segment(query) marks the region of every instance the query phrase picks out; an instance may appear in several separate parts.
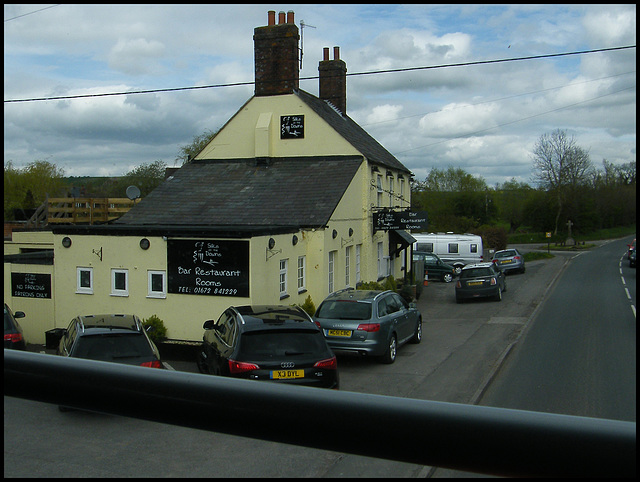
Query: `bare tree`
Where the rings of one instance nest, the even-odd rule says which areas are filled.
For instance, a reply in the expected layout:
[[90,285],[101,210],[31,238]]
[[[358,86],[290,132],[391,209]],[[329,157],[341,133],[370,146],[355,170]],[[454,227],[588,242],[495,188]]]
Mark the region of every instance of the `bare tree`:
[[588,151],[578,146],[573,137],[568,137],[566,132],[559,129],[551,133],[542,135],[534,147],[533,154],[533,180],[542,187],[556,194],[558,203],[558,209],[555,221],[554,234],[557,234],[559,219],[567,196],[574,188],[589,181],[589,175],[593,168]]

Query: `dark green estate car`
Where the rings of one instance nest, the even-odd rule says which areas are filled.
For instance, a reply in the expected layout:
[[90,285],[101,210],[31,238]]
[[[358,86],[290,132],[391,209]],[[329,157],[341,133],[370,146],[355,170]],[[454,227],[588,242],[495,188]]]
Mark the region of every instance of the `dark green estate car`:
[[420,260],[424,260],[425,275],[430,280],[437,279],[448,283],[452,281],[455,275],[455,268],[451,265],[444,263],[436,254],[428,252],[414,251],[413,254],[413,261],[415,262]]

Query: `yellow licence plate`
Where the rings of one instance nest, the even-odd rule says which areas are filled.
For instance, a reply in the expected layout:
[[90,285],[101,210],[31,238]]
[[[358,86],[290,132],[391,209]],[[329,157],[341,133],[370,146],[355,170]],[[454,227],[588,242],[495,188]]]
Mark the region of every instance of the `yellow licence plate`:
[[475,281],[471,282],[468,282],[467,285],[470,286],[474,286],[481,285],[484,283],[481,281]]
[[506,260],[501,260],[500,263],[502,264],[509,263],[512,261],[508,259]]
[[352,331],[350,330],[328,330],[328,335],[330,336],[347,337],[351,337]]
[[299,369],[297,370],[277,370],[271,371],[270,379],[289,379],[304,378],[304,369]]

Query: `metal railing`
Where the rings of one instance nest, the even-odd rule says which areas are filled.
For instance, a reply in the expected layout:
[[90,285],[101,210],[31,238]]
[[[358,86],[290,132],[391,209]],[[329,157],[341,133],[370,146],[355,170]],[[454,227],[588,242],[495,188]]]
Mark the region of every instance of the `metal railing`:
[[4,350],[4,395],[212,431],[309,447],[418,464],[507,476],[569,476],[573,477],[620,476],[636,477],[636,423],[628,422],[392,397],[259,382],[69,358],[43,354]]

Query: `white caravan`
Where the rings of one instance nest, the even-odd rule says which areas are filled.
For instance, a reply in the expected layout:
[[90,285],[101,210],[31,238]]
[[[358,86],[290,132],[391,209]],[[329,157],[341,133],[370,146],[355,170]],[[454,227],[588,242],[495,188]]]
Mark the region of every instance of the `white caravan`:
[[479,263],[483,261],[483,245],[481,236],[470,234],[438,233],[410,233],[416,240],[413,246],[414,251],[427,252],[435,253],[446,263],[455,267],[457,276],[464,265],[469,264]]

